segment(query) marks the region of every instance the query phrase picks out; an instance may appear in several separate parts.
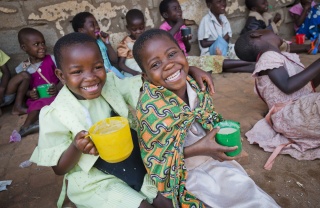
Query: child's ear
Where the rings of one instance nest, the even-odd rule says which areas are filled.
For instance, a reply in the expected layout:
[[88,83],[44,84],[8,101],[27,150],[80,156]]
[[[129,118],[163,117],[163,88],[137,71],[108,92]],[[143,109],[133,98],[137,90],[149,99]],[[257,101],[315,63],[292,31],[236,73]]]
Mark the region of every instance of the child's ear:
[[165,11],[162,15],[164,19],[167,19],[168,17],[168,13],[166,12]]
[[256,39],[254,38],[259,38],[263,35],[261,33],[257,32],[252,32],[250,35],[250,37]]
[[144,72],[142,72],[142,75],[143,81],[147,81],[150,82],[146,73]]
[[23,51],[27,50],[25,48],[25,44],[21,44],[20,47]]
[[65,84],[65,79],[63,73],[61,69],[56,68],[55,70],[55,74],[59,79],[62,84]]
[[252,7],[251,10],[252,11],[256,11],[256,7]]
[[84,28],[80,28],[79,27],[78,32],[83,33],[84,32]]

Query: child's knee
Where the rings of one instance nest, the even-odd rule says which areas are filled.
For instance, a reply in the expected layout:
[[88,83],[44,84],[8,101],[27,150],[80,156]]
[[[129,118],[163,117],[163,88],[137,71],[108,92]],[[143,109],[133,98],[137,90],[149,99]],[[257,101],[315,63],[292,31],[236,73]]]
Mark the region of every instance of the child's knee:
[[30,80],[31,78],[31,76],[28,72],[24,71],[18,74],[18,76],[19,74],[21,78],[24,79]]

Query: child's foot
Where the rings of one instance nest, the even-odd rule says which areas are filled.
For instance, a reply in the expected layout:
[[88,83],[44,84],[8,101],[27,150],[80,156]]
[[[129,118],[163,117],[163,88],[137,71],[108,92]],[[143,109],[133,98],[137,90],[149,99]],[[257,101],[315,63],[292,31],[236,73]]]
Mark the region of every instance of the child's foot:
[[27,136],[27,135],[39,132],[39,124],[37,123],[33,124],[29,125],[31,126],[25,127],[23,125],[19,131],[19,135],[20,133],[21,137]]
[[21,107],[16,107],[14,106],[12,110],[12,114],[15,115],[22,115],[27,113],[27,108]]
[[318,53],[318,49],[320,45],[320,35],[318,35],[318,36],[315,40],[311,42],[311,48],[308,53],[314,55],[316,55]]
[[222,51],[218,48],[216,48],[216,55],[222,55]]

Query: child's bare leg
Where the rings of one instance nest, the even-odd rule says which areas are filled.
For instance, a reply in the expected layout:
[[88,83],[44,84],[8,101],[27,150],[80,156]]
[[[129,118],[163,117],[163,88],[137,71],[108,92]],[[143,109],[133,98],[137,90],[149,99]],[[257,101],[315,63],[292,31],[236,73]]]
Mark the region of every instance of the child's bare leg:
[[31,111],[28,115],[25,122],[21,127],[19,133],[22,137],[30,134],[35,133],[39,131],[39,124],[35,123],[38,121],[39,117],[40,110],[34,110],[36,111]]
[[6,91],[6,95],[8,95],[16,93],[16,97],[12,111],[12,114],[16,115],[25,114],[27,113],[27,108],[24,107],[24,99],[28,89],[29,88],[30,76],[27,72],[22,72],[16,75],[9,81],[8,86]]
[[248,62],[240,60],[229,59],[225,59],[223,62],[223,72],[228,72],[233,73],[237,72],[248,73],[253,73],[255,67],[255,63],[252,62]]

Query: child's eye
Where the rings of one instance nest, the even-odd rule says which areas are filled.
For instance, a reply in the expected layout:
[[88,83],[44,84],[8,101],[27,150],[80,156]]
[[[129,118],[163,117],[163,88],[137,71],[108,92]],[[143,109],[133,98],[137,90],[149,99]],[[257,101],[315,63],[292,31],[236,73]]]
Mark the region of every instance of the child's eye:
[[35,43],[34,46],[38,46],[39,44],[40,43]]
[[80,70],[74,70],[76,71],[72,71],[71,74],[78,75],[76,74],[81,74],[83,72]]
[[158,61],[151,64],[151,69],[155,69],[159,67],[160,66],[160,62]]
[[169,53],[168,56],[169,58],[174,57],[177,52],[175,51],[173,51]]
[[103,65],[100,65],[98,66],[95,67],[96,70],[105,69]]

